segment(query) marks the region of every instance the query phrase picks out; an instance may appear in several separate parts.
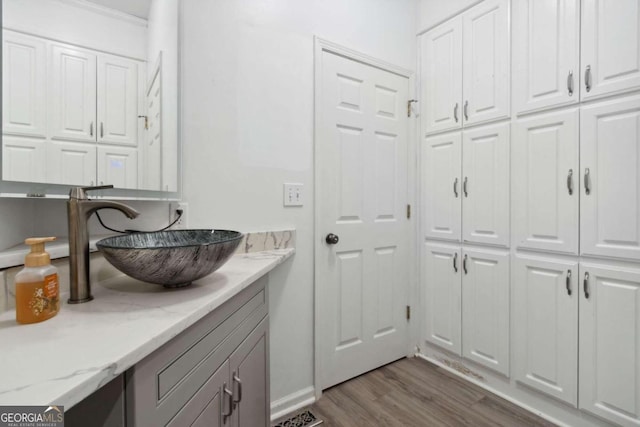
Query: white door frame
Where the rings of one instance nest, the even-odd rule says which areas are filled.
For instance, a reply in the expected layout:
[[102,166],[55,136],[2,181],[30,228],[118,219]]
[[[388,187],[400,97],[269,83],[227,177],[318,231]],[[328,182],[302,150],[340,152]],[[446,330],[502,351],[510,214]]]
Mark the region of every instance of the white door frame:
[[[329,52],[400,76],[408,79],[409,88],[408,93],[410,98],[415,98],[416,91],[415,80],[415,72],[367,55],[318,37],[314,35],[314,256],[314,377],[315,399],[319,399],[322,394],[322,388],[319,381],[321,377],[320,366],[321,345],[319,337],[319,320],[320,309],[319,305],[318,270],[315,265],[317,255],[323,246],[319,221],[318,178],[318,166],[319,114],[322,108],[321,98],[322,78],[322,52]],[[407,198],[412,210],[408,228],[410,232],[408,254],[409,282],[407,295],[408,301],[419,301],[419,295],[417,286],[418,270],[417,249],[418,245],[417,232],[416,174],[418,157],[416,144],[418,108],[414,105],[410,116],[415,120],[408,120],[407,139]],[[420,323],[415,315],[420,312],[420,307],[415,303],[412,307],[412,321],[408,327],[408,334],[407,357],[416,354],[416,339]]]

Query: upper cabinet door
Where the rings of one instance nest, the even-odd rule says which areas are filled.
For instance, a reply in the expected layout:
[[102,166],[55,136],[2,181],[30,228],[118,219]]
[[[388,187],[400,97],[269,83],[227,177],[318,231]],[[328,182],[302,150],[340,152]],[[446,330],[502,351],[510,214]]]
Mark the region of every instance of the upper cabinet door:
[[640,426],[640,272],[634,269],[613,267],[583,263],[580,267],[579,347],[579,407],[622,426]]
[[427,134],[458,128],[462,126],[462,22],[462,17],[456,17],[420,37],[421,51],[422,121],[422,133]]
[[104,146],[98,146],[97,151],[97,181],[98,185],[106,185],[110,184],[117,188],[133,189],[137,188],[138,166],[137,149],[128,147]]
[[423,216],[423,227],[424,237],[428,239],[441,239],[459,242],[461,237],[461,207],[462,193],[461,170],[461,131],[432,137],[423,140],[421,149],[422,161],[421,197]]
[[513,15],[512,38],[513,44],[513,92],[514,110],[517,114],[541,110],[550,107],[578,103],[580,78],[579,63],[579,0],[512,0]]
[[2,73],[3,113],[3,133],[45,138],[46,134],[46,113],[45,109],[46,95],[46,45],[43,40],[10,31],[3,30],[3,69]]
[[580,242],[581,254],[624,258],[640,260],[640,156],[640,96],[631,97],[605,102],[582,108],[581,115],[581,163]]
[[98,141],[102,143],[110,143],[137,146],[138,118],[138,63],[135,61],[109,55],[99,55],[98,60],[97,87],[98,93],[98,126],[97,131]]
[[581,61],[582,73],[581,96],[583,100],[640,88],[640,0],[583,0],[582,9],[582,16]]
[[510,156],[509,143],[509,123],[485,126],[463,132],[463,172],[462,187],[463,209],[463,241],[503,246],[509,246],[509,225],[510,175],[509,160]]
[[510,113],[509,86],[510,77],[509,28],[508,0],[485,0],[462,15],[463,19],[463,115],[465,124],[474,124],[509,117]]
[[578,141],[579,129],[579,111],[575,108],[566,111],[537,115],[514,122],[513,129],[513,165],[512,196],[514,244],[519,248],[523,248],[574,254],[578,254],[579,204],[579,182],[580,178]]
[[92,142],[96,142],[96,55],[84,50],[54,44],[51,49],[51,62],[52,66],[51,75],[50,97],[51,129],[52,138],[59,139]]

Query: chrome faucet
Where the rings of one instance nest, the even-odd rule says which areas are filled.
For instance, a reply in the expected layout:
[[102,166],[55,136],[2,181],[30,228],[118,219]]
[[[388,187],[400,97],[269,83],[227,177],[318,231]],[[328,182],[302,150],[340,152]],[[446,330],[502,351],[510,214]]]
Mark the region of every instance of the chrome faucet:
[[74,304],[87,302],[92,300],[90,285],[90,269],[88,220],[93,213],[100,209],[118,209],[131,219],[135,218],[140,214],[135,210],[122,203],[106,200],[89,200],[86,191],[113,188],[113,185],[93,187],[76,187],[71,189],[67,203],[69,243],[70,283],[70,297],[67,303]]

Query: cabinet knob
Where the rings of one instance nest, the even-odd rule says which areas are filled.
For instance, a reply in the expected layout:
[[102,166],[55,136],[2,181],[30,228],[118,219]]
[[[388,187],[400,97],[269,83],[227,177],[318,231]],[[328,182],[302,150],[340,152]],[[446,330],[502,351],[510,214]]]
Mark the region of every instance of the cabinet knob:
[[338,243],[339,241],[339,237],[336,235],[332,233],[330,233],[326,236],[325,241],[327,244],[334,245]]

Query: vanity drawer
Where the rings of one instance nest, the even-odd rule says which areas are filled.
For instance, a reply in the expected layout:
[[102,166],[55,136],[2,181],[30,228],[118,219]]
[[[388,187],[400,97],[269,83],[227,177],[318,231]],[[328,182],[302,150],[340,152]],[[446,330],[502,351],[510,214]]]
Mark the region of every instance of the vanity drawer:
[[227,360],[232,353],[261,321],[267,314],[266,276],[265,276],[221,306],[127,371],[126,397],[128,425],[137,427],[166,425],[197,393],[212,377]]

